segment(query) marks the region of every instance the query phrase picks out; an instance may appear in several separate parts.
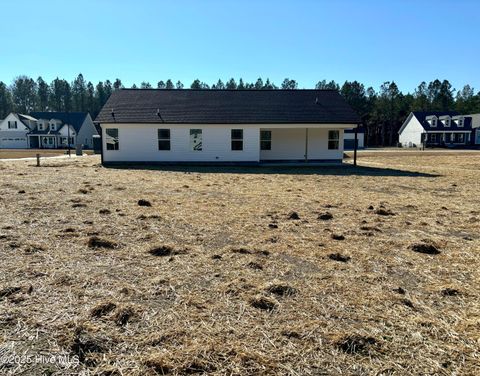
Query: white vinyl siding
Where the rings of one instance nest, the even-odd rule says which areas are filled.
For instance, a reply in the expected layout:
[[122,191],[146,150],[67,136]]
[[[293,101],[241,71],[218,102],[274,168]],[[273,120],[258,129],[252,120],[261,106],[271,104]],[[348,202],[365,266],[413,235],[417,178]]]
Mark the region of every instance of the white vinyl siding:
[[[107,150],[104,140],[104,161],[109,162],[121,161],[152,162],[185,162],[189,161],[204,162],[234,162],[238,161],[255,162],[259,161],[259,131],[258,126],[243,126],[243,151],[231,151],[231,129],[238,129],[238,126],[200,125],[176,125],[170,127],[170,135],[171,151],[158,151],[158,135],[157,130],[161,127],[158,123],[154,125],[144,124],[119,124],[114,126],[118,129],[119,142],[121,146],[120,151]],[[190,142],[190,129],[202,129],[202,151],[193,151]],[[102,130],[105,140],[105,128],[110,128],[110,125],[104,125]]]

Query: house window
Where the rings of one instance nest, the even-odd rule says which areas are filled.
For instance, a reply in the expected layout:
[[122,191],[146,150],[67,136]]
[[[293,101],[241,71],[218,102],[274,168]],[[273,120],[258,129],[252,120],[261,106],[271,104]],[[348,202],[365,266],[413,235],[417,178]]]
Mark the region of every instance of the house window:
[[271,150],[271,131],[267,130],[263,130],[265,131],[260,131],[260,140],[261,150]]
[[39,123],[38,125],[38,129],[41,131],[43,131],[44,130],[43,123]]
[[242,151],[243,149],[243,129],[232,129],[231,132],[231,150],[236,151]]
[[452,137],[450,136],[453,136],[449,133],[446,133],[445,136],[445,142],[448,143],[452,142]]
[[445,127],[450,127],[450,120],[449,119],[445,119]]
[[50,124],[50,129],[51,131],[55,131],[55,124],[51,123],[53,124]]
[[431,125],[432,127],[436,127],[437,123],[437,122],[436,118],[432,118],[431,123]]
[[170,139],[170,129],[158,129],[158,149],[161,150],[171,150]]
[[8,121],[8,128],[11,129],[17,129],[17,121]]
[[429,138],[429,142],[432,143],[437,143],[438,139],[437,134],[433,133],[432,134],[428,134]]
[[328,149],[331,150],[338,150],[339,148],[339,133],[341,133],[337,130],[330,130],[328,133]]
[[465,135],[463,133],[459,133],[458,135],[457,133],[458,138],[458,142],[460,143],[464,143],[465,141]]
[[201,151],[203,150],[202,137],[202,129],[190,129],[190,147],[192,151]]
[[107,128],[106,131],[106,142],[107,150],[119,150],[119,144],[118,129],[116,128]]
[[460,118],[458,121],[458,125],[459,127],[463,127],[464,126],[464,122],[463,118]]

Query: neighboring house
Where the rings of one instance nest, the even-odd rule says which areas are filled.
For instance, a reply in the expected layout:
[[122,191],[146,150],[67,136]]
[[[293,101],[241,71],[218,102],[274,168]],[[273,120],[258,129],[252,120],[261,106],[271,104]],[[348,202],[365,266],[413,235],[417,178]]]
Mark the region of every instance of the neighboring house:
[[399,132],[399,143],[404,147],[420,147],[425,142],[425,147],[464,147],[472,144],[472,118],[467,115],[461,115],[456,112],[411,112],[400,129]]
[[[71,148],[81,144],[85,149],[89,149],[93,148],[93,136],[98,134],[91,117],[89,113],[77,112],[32,112],[30,115],[37,119],[37,128],[28,134],[30,148],[67,148],[69,143]],[[70,142],[67,141],[70,136]]]
[[30,116],[16,113],[11,113],[2,121],[0,121],[0,148],[9,149],[23,149],[28,148],[28,140],[27,135],[31,130],[35,128],[35,119]]
[[472,121],[472,140],[475,145],[480,145],[480,114],[472,114],[466,116],[471,117]]
[[71,113],[61,112],[34,112],[29,115],[25,115],[12,113],[8,115],[6,119],[0,123],[0,148],[66,148],[69,146],[73,148],[77,145],[82,144],[84,148],[93,149],[93,136],[98,134],[91,117],[89,113],[83,113],[75,112]]
[[96,119],[102,131],[102,160],[104,164],[132,162],[149,163],[229,163],[254,164],[272,162],[280,163],[291,162],[341,163],[343,158],[343,130],[356,127],[361,120],[336,90],[185,90],[121,89],[112,94]]
[[[344,132],[344,149],[347,150],[353,150],[355,145],[355,129],[346,129]],[[364,140],[365,138],[365,128],[363,127],[358,127],[357,130],[357,149],[363,149],[365,146]]]

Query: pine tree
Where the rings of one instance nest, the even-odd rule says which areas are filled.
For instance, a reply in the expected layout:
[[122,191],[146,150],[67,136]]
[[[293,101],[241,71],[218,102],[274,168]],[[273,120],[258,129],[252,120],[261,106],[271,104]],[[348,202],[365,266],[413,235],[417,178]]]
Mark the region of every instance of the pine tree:
[[76,111],[82,112],[86,110],[86,104],[87,90],[85,81],[82,74],[79,74],[72,84],[72,92],[73,106],[73,110]]
[[180,90],[184,88],[184,84],[180,81],[177,81],[176,86],[175,84],[176,89]]
[[36,84],[34,80],[26,76],[18,76],[14,81],[10,89],[12,94],[13,103],[15,111],[22,113],[28,113],[34,110],[35,106],[36,98]]
[[9,113],[13,111],[13,104],[11,94],[9,90],[8,89],[6,84],[0,81],[0,119],[4,119]]
[[38,77],[37,82],[37,94],[36,109],[39,111],[45,111],[48,109],[50,90],[49,85],[44,81],[42,77]]
[[168,79],[166,82],[166,89],[170,90],[175,88],[173,83],[171,79]]

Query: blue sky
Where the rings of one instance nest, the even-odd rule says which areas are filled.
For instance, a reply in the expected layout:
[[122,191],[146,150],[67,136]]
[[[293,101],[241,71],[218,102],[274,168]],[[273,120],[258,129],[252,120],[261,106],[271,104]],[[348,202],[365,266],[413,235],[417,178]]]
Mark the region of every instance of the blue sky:
[[89,0],[75,1],[1,0],[0,9],[3,16],[0,25],[0,38],[2,49],[0,61],[0,80],[10,84],[15,76],[25,74],[35,78],[40,75],[49,82],[57,76],[71,80],[80,72],[91,82],[119,77],[128,86],[146,80],[156,85],[157,80],[171,78],[189,85],[196,77],[210,84],[219,78],[242,77],[249,82],[259,77],[269,78],[278,84],[286,77],[297,79],[301,88],[312,88],[318,80],[325,79],[342,83],[346,80],[358,80],[377,89],[383,81],[395,80],[402,91],[411,91],[423,80],[448,79],[457,89],[468,83],[480,91],[480,1],[476,0],[295,0],[238,0],[158,1],[150,0]]

